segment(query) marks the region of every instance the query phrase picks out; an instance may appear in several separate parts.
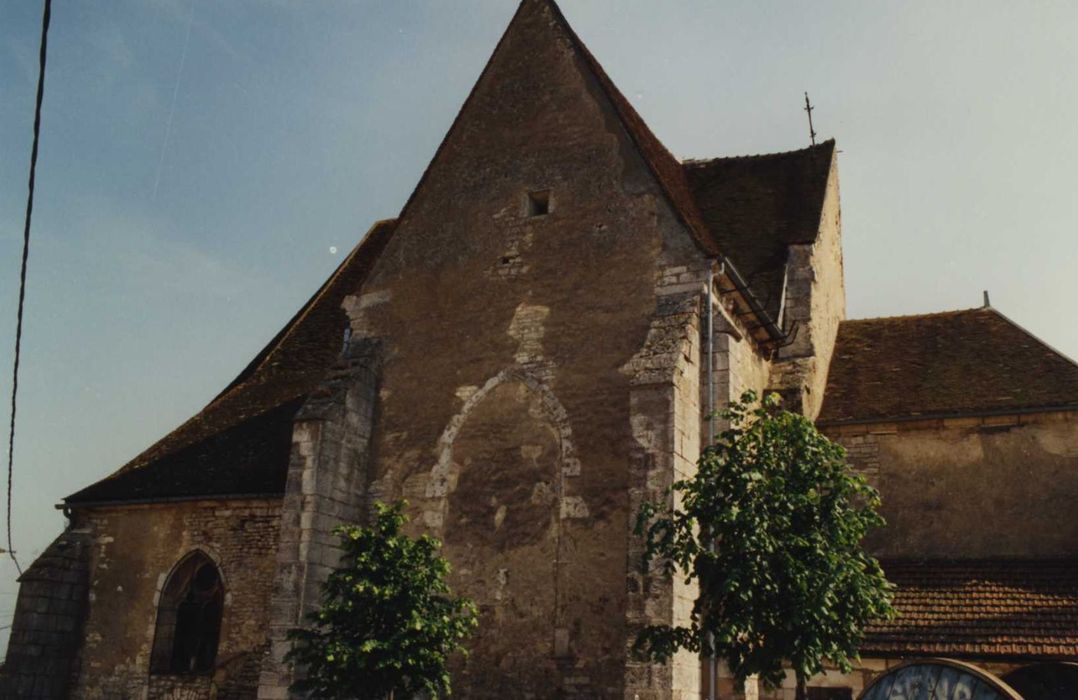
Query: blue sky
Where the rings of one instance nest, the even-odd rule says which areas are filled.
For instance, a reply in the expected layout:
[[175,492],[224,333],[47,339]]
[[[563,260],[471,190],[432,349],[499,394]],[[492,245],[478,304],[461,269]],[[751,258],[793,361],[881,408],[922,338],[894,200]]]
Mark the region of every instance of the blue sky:
[[[199,409],[234,375],[325,278],[374,220],[397,214],[516,8],[513,0],[363,1],[55,0],[27,300],[16,456],[15,538],[24,566],[62,529],[64,519],[53,507],[62,497],[107,474]],[[1061,2],[810,2],[565,0],[562,10],[660,138],[681,158],[788,150],[808,144],[801,92],[811,92],[818,133],[839,140],[849,316],[905,314],[977,306],[986,287],[996,307],[1072,357],[1078,355],[1078,325],[1071,321],[1078,292],[1078,201],[1073,163],[1078,162],[1078,43],[1073,41],[1078,5]],[[17,0],[0,5],[0,388],[8,396],[41,3]],[[14,607],[14,567],[0,561],[0,628]]]

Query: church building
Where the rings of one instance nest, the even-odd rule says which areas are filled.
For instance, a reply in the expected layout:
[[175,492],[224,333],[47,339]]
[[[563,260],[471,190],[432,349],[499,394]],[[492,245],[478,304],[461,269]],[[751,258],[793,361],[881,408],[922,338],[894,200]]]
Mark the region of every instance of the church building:
[[[886,698],[910,660],[947,657],[939,677],[963,668],[976,676],[978,698],[1040,699],[1078,657],[1078,366],[990,306],[927,315],[846,320],[837,152],[834,140],[782,153],[679,161],[661,144],[576,35],[552,0],[524,0],[398,218],[375,222],[335,272],[253,360],[205,408],[114,473],[64,498],[68,527],[24,574],[0,688],[3,698],[290,698],[287,633],[319,604],[321,585],[340,558],[332,530],[340,522],[363,522],[375,501],[407,500],[411,532],[441,539],[454,591],[476,600],[481,616],[467,659],[454,662],[453,693],[462,698],[617,698],[621,700],[699,700],[714,682],[722,699],[739,696],[726,670],[709,679],[699,658],[683,652],[663,665],[636,661],[628,651],[642,625],[686,622],[697,591],[680,580],[640,572],[642,543],[632,532],[638,507],[691,473],[708,438],[708,413],[749,390],[775,392],[848,450],[851,463],[881,491],[886,526],[867,543],[896,587],[897,619],[871,627],[855,673],[829,672],[809,682],[810,699]],[[793,698],[793,677],[777,691],[748,684],[745,696],[776,700]]]

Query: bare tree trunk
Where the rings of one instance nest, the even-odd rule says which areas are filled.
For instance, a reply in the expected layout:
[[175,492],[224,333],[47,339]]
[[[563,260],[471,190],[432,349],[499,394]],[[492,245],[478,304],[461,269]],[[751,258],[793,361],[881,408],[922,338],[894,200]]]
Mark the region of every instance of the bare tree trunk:
[[795,700],[806,700],[806,680],[801,672],[802,671],[796,671],[796,683]]

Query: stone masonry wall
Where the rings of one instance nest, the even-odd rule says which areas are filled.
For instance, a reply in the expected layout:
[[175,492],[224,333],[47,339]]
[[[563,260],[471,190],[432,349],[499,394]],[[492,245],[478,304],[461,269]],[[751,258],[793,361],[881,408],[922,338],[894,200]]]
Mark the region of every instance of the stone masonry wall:
[[293,443],[280,524],[279,546],[272,556],[272,597],[268,615],[263,613],[260,624],[269,626],[270,650],[263,662],[258,689],[258,698],[287,698],[295,670],[284,659],[290,647],[287,631],[304,623],[306,616],[320,605],[322,585],[340,561],[340,550],[333,529],[343,522],[362,522],[366,517],[371,434],[373,429],[378,382],[379,345],[364,338],[353,338],[339,365],[298,412],[294,422]]
[[[713,320],[714,332],[713,371],[716,409],[721,411],[730,401],[739,400],[744,392],[751,390],[760,395],[769,385],[772,363],[763,356],[752,340],[744,335],[729,316],[721,313],[721,309],[717,309]],[[721,430],[725,427],[721,421],[716,421],[716,429]],[[705,415],[701,418],[706,421],[706,397],[704,398]]]
[[[547,3],[525,2],[399,220],[394,235],[365,284],[345,304],[354,333],[381,339],[384,350],[370,489],[385,499],[408,498],[413,531],[439,534],[452,567],[453,590],[477,600],[482,618],[466,659],[453,659],[454,693],[471,698],[501,698],[509,686],[518,697],[654,699],[692,696],[699,681],[694,663],[642,670],[627,657],[637,613],[671,621],[692,594],[662,585],[646,590],[634,575],[640,565],[632,531],[640,496],[694,467],[699,441],[699,304],[710,265],[677,216],[602,89]],[[549,203],[546,213],[535,214],[527,203],[537,194]]]
[[[254,698],[259,664],[267,646],[265,612],[268,608],[281,503],[275,499],[244,500],[196,501],[75,510],[72,527],[86,533],[91,542],[89,600],[78,679],[71,697],[93,699],[162,698],[181,693],[184,698]],[[160,592],[175,564],[197,548],[215,561],[221,573],[226,593],[219,648],[214,673],[207,676],[150,675],[149,664]]]
[[887,526],[866,542],[877,556],[892,558],[1066,557],[1078,555],[1078,523],[1073,516],[1073,505],[1078,497],[1078,412],[1047,412],[1031,414],[940,419],[823,427],[826,434],[846,447],[853,467],[864,472],[871,483],[879,489]]
[[66,529],[19,578],[20,586],[5,663],[0,671],[0,698],[60,699],[69,697],[69,685],[77,670],[77,662],[86,610],[89,582],[90,541],[87,531]]
[[[700,449],[700,337],[699,307],[708,272],[706,267],[699,271],[694,291],[662,295],[646,344],[624,369],[633,373],[630,417],[635,445],[630,466],[629,528],[633,526],[634,515],[644,502],[673,503],[667,491],[674,481],[691,477],[695,472]],[[697,593],[696,585],[687,585],[681,576],[668,577],[653,571],[640,571],[643,553],[642,540],[630,535],[628,557],[627,654],[639,630],[646,625],[662,624],[687,625]],[[629,661],[626,677],[625,697],[641,700],[666,697],[682,700],[699,697],[699,661],[685,652],[677,654],[668,666]]]
[[799,410],[812,419],[817,416],[822,405],[829,367],[839,323],[845,318],[845,296],[841,233],[841,215],[836,154],[832,161],[816,242],[789,246],[785,306],[785,328],[793,334],[793,342],[779,351],[769,387],[781,391],[790,408]]

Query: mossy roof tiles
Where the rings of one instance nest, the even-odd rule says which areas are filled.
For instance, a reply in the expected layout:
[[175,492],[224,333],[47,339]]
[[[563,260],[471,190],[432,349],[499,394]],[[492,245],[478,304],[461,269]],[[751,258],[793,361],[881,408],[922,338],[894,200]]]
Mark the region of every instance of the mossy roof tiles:
[[844,321],[839,329],[819,421],[820,425],[905,419],[1078,408],[1078,365],[990,307],[981,308],[923,315]]
[[946,656],[960,658],[1056,659],[1078,657],[1078,560],[973,560],[921,561],[901,560],[881,562],[888,579],[898,587],[893,602],[899,614],[894,620],[872,624],[868,629],[861,650],[863,656]]

